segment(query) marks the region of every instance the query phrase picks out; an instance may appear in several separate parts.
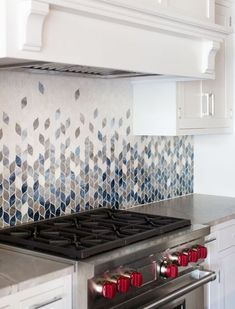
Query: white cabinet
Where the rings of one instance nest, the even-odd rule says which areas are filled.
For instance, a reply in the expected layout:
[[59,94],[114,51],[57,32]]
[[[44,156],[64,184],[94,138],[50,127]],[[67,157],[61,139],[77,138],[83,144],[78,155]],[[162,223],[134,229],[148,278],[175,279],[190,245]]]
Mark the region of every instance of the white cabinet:
[[[216,76],[215,80],[209,80],[180,83],[180,96],[178,104],[179,115],[178,124],[178,130],[182,133],[186,130],[190,130],[191,133],[211,133],[228,133],[232,131],[233,117],[232,91],[231,62],[230,63],[231,55],[230,53],[231,49],[231,40],[227,39],[221,46],[216,58]],[[192,129],[196,130],[193,132]]]
[[50,281],[46,283],[42,284],[36,286],[13,294],[9,296],[4,297],[0,299],[0,309],[72,309],[72,279],[71,275],[69,275],[64,277]]
[[231,1],[227,0],[216,0],[215,7],[215,23],[221,26],[228,28],[232,27],[232,16]]
[[215,270],[217,273],[217,277],[216,281],[210,283],[206,288],[207,299],[205,306],[206,309],[235,309],[235,237],[234,239],[235,231],[235,220],[232,220],[216,226],[212,228],[213,234],[209,238],[217,239],[212,242],[208,243],[208,247],[209,255],[207,261],[206,261],[208,268]]
[[[133,133],[136,135],[164,135],[168,136],[177,135],[185,135],[190,134],[195,135],[200,134],[231,133],[233,128],[232,76],[232,37],[228,36],[221,44],[215,59],[215,71],[216,75],[215,79],[202,80],[196,81],[186,81],[178,82],[167,80],[146,80],[133,82]],[[216,9],[216,16],[223,15],[225,11],[223,5],[218,5]],[[228,15],[225,20],[230,20],[230,15]],[[230,13],[229,9],[226,13]]]
[[215,1],[213,0],[165,0],[166,4],[167,4],[167,8],[170,12],[180,14],[180,15],[190,17],[204,21],[209,21],[213,22],[214,20],[214,15]]
[[110,2],[120,3],[133,8],[139,8],[145,10],[150,10],[167,14],[175,15],[182,18],[192,18],[196,19],[200,22],[201,21],[205,22],[206,21],[214,22],[215,0],[144,0],[146,1],[140,0],[110,0]]

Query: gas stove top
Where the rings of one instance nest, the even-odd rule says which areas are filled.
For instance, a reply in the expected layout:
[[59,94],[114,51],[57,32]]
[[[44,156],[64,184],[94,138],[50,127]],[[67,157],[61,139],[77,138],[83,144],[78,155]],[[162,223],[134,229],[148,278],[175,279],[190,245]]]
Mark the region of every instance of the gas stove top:
[[129,211],[100,208],[100,209],[72,215],[50,219],[48,220],[19,226],[6,229],[0,232],[0,242],[19,247],[51,254],[76,260],[82,259],[117,248],[125,246],[154,236],[158,236],[190,225],[190,220],[131,212]]

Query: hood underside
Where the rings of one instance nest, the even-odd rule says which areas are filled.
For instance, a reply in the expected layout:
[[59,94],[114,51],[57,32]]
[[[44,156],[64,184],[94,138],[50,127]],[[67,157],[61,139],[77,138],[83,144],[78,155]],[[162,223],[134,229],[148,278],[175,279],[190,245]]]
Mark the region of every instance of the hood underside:
[[77,76],[93,78],[111,79],[118,78],[131,78],[135,77],[156,76],[162,76],[159,74],[151,74],[145,73],[120,70],[113,69],[92,67],[91,66],[73,65],[65,64],[49,62],[33,62],[31,63],[20,63],[16,64],[4,65],[0,66],[0,70],[15,71],[35,73],[48,74],[57,74],[62,75]]

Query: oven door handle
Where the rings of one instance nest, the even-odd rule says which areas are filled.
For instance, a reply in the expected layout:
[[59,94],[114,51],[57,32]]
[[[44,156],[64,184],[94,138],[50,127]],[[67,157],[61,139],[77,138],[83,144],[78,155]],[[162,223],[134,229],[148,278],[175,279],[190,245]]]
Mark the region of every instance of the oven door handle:
[[138,308],[145,309],[152,309],[159,308],[159,307],[177,299],[201,286],[205,285],[207,283],[216,279],[216,275],[215,272],[211,271],[197,269],[193,271],[182,276],[182,278],[184,277],[188,279],[190,275],[192,279],[192,282],[188,282],[185,286],[182,286],[177,288],[177,282],[176,285],[176,289],[167,293],[161,298],[155,301],[140,307]]

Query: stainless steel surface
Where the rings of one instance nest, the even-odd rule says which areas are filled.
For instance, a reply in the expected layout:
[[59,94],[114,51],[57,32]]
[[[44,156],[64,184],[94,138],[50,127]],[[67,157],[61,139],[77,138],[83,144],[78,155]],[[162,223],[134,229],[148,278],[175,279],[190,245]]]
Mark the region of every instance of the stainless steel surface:
[[98,274],[105,271],[110,268],[115,268],[123,264],[127,264],[131,261],[140,259],[150,255],[154,253],[161,252],[169,248],[173,248],[179,246],[180,244],[187,243],[194,240],[204,238],[205,236],[210,234],[210,227],[201,225],[193,225],[190,227],[184,228],[166,234],[159,237],[155,237],[133,244],[126,247],[119,248],[108,253],[99,254],[99,255],[86,259],[85,262],[89,264],[94,266],[95,274]]
[[[174,289],[170,290],[169,286],[161,288],[160,287],[158,292],[156,287],[156,290],[149,291],[157,297],[157,295],[162,295],[160,299],[143,306],[137,307],[135,308],[144,309],[152,309],[159,308],[159,306],[161,306],[181,297],[182,296],[196,289],[201,286],[205,285],[207,283],[216,279],[216,276],[215,272],[202,270],[193,270],[193,271],[189,273],[184,275],[178,279],[174,281]],[[182,286],[182,282],[184,282],[185,286]],[[164,289],[166,290],[164,296]],[[125,306],[125,308],[129,308],[126,305]],[[121,306],[120,309],[122,308]]]
[[235,198],[229,197],[215,196],[199,194],[192,194],[189,195],[164,201],[149,204],[141,205],[131,208],[132,211],[142,212],[147,214],[151,214],[176,217],[190,219],[192,223],[197,224],[204,224],[212,226],[222,223],[235,218]]
[[23,252],[15,251],[13,247],[8,248],[4,247],[0,247],[0,300],[2,296],[3,297],[14,294],[17,291],[23,291],[33,286],[36,286],[53,280],[64,276],[71,275],[75,274],[75,267],[69,261],[53,260],[48,259],[44,256],[39,257],[32,254],[26,254]]
[[182,297],[178,298],[178,299],[160,307],[157,308],[160,309],[203,309],[204,307],[204,287],[202,286],[186,294]]
[[[168,258],[174,252],[189,248],[197,244],[204,244],[205,236],[210,235],[210,227],[201,225],[192,225],[191,227],[183,228],[157,237],[153,237],[122,248],[117,249],[88,258],[82,261],[73,261],[52,256],[49,254],[38,253],[13,247],[10,247],[13,250],[27,254],[35,255],[48,258],[52,260],[62,261],[70,261],[74,266],[75,272],[73,278],[73,309],[106,309],[117,308],[123,303],[139,297],[142,299],[151,288],[171,287],[179,279],[164,279],[160,277],[160,269],[163,259]],[[111,300],[95,294],[90,283],[96,278],[104,278],[107,274],[114,273],[123,268],[134,269],[143,273],[144,283],[140,288],[131,287],[127,293],[118,293],[115,298]],[[197,265],[191,264],[187,267],[179,268],[180,277],[185,275],[185,272],[192,272]],[[0,245],[0,247],[10,248],[9,246]],[[154,300],[149,298],[149,302],[158,300]],[[131,306],[130,308],[139,308]]]
[[[160,274],[160,269],[163,262],[164,261],[169,259],[173,252],[182,252],[184,249],[191,248],[197,244],[204,244],[204,237],[210,233],[210,229],[208,226],[194,225],[192,226],[181,230],[177,230],[162,237],[155,237],[139,243],[134,244],[127,248],[123,248],[112,251],[108,253],[93,257],[85,260],[84,262],[89,270],[89,274],[83,281],[87,279],[89,283],[88,288],[88,304],[83,302],[85,299],[81,300],[79,308],[98,309],[105,308],[109,309],[114,308],[138,308],[136,304],[132,304],[132,300],[136,298],[140,300],[136,301],[139,305],[141,299],[145,297],[153,286],[158,288],[162,285],[166,286],[174,284],[176,279],[163,279]],[[118,293],[114,299],[110,300],[105,299],[96,294],[96,292],[93,288],[93,283],[96,278],[109,277],[109,273],[116,272],[118,273],[122,267],[133,269],[135,269],[143,274],[144,282],[143,286],[137,289],[131,288],[126,294]],[[202,260],[196,264],[192,263],[187,267],[179,267],[179,272],[180,276],[189,271],[193,271],[196,265],[201,264]],[[125,307],[120,305],[125,303]],[[129,306],[129,301],[131,305]]]
[[131,78],[136,77],[155,76],[159,76],[159,74],[149,74],[141,72],[137,72],[118,70],[105,68],[101,68],[86,66],[65,64],[61,63],[45,62],[30,62],[28,63],[23,63],[8,65],[4,65],[0,66],[0,70],[16,71],[45,74],[56,74],[73,76],[77,76],[95,78],[109,79],[118,78]]

